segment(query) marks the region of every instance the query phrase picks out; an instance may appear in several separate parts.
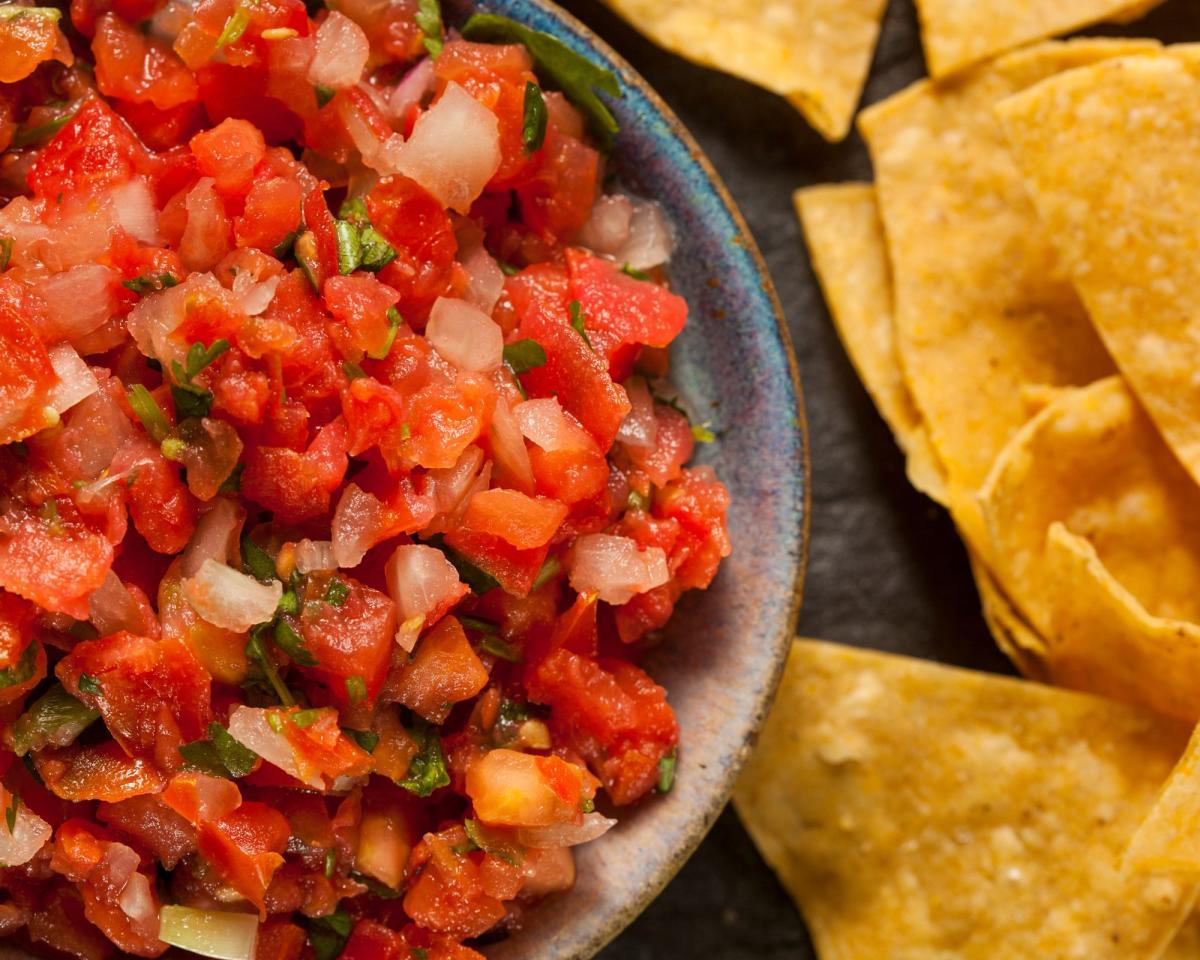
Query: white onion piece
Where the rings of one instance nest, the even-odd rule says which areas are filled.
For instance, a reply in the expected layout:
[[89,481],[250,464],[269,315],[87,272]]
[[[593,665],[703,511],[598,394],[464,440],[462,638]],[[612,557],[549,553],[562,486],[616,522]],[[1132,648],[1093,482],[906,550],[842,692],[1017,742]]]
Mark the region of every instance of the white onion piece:
[[614,255],[628,243],[630,238],[630,228],[634,213],[634,204],[628,197],[620,195],[604,195],[597,200],[587,220],[575,238],[578,243],[599,254]]
[[649,201],[636,201],[627,242],[613,253],[614,259],[636,270],[648,270],[666,263],[670,260],[675,244],[674,232],[671,224],[659,204]]
[[230,498],[219,497],[212,501],[212,507],[200,517],[193,534],[182,556],[180,573],[185,579],[195,576],[206,561],[212,560],[219,564],[227,564],[233,554],[245,516],[245,510]]
[[638,376],[627,381],[625,388],[631,404],[631,410],[622,422],[617,434],[617,439],[630,446],[651,450],[656,446],[658,423],[654,408],[654,400],[645,381]]
[[[7,828],[7,824],[0,826],[0,862],[9,867],[19,866],[33,858],[50,839],[52,832],[50,825],[23,803],[18,803],[15,820],[11,831]],[[13,802],[11,795],[0,787],[5,809],[10,808]]]
[[[352,141],[359,152],[365,165],[378,174],[389,175],[399,171],[404,144],[403,136],[393,133],[381,141],[372,128],[368,125],[356,106],[350,101],[342,101],[339,106],[340,115],[344,125]],[[359,85],[361,89],[366,85]]]
[[441,356],[459,369],[476,372],[486,372],[499,366],[503,358],[503,334],[498,325],[486,314],[463,300],[440,297],[433,305],[425,332],[425,337]]
[[367,551],[375,543],[386,522],[384,504],[372,494],[352,483],[347,485],[337,505],[331,525],[333,558],[339,568],[352,568],[358,565]]
[[616,605],[624,604],[634,596],[666,583],[670,578],[664,551],[659,546],[640,551],[636,542],[630,538],[605,534],[589,534],[578,538],[571,553],[568,572],[571,584],[578,593],[596,593],[602,601]]
[[169,336],[185,320],[188,304],[212,299],[216,299],[233,310],[237,309],[236,301],[230,291],[226,290],[211,273],[194,273],[184,282],[168,289],[144,295],[127,316],[127,327],[143,355],[158,359],[167,367],[171,359],[183,359],[183,349]]
[[249,576],[208,558],[194,576],[183,581],[183,593],[186,600],[201,618],[217,626],[242,633],[254,625],[272,620],[283,591],[279,580],[265,585]]
[[38,286],[38,291],[46,303],[48,320],[56,339],[74,340],[94,331],[107,322],[116,310],[115,290],[119,282],[119,275],[113,270],[99,264],[80,264],[64,272],[45,278]]
[[370,53],[369,40],[361,27],[342,13],[335,11],[329,14],[317,30],[314,55],[307,74],[309,83],[337,90],[351,87],[358,83],[365,67]]
[[523,435],[539,447],[548,452],[577,449],[586,444],[586,438],[581,436],[581,429],[568,420],[557,398],[552,397],[525,401],[513,406],[513,414]]
[[124,630],[137,634],[143,633],[145,627],[143,611],[117,575],[110,569],[100,587],[91,593],[88,598],[90,622],[103,637]]
[[485,454],[479,447],[472,445],[465,450],[453,467],[431,470],[428,474],[428,481],[432,485],[434,502],[438,514],[446,514],[455,511],[464,501],[483,464]]
[[314,572],[329,572],[337,570],[338,566],[334,556],[332,541],[315,541],[303,538],[297,545],[295,549],[295,560],[297,569],[303,574],[308,574]]
[[262,314],[273,300],[281,279],[279,275],[270,276],[258,283],[248,271],[240,271],[233,279],[232,290],[246,316],[256,316]]
[[504,288],[505,277],[496,260],[487,252],[482,243],[478,242],[460,249],[459,261],[469,276],[469,283],[465,295],[465,299],[484,313],[491,314]]
[[573,846],[588,842],[605,834],[617,824],[617,820],[608,818],[597,812],[584,815],[580,824],[568,823],[554,824],[538,827],[524,827],[517,830],[518,841],[526,846],[541,849]]
[[503,398],[498,398],[494,408],[489,433],[494,460],[494,469],[503,470],[505,483],[527,494],[533,494],[535,483],[530,458],[519,423]]
[[118,904],[124,913],[133,921],[134,925],[153,930],[158,924],[157,913],[148,878],[136,870],[129,878],[118,897]]
[[410,108],[422,102],[434,88],[434,60],[430,57],[425,57],[405,75],[392,91],[390,97],[389,109],[392,116],[400,120]]
[[230,716],[228,728],[234,739],[255,752],[266,761],[306,784],[318,789],[323,788],[324,782],[320,773],[308,764],[301,764],[286,736],[272,729],[268,721],[268,710],[239,705]]
[[106,392],[96,392],[85,398],[69,410],[64,420],[64,429],[58,438],[80,478],[97,478],[109,467],[120,448],[138,436],[132,425],[116,403]]
[[109,194],[114,205],[116,219],[119,226],[134,238],[144,243],[153,244],[158,243],[158,216],[154,198],[146,182],[141,177],[135,177],[110,190]]
[[465,214],[499,167],[500,153],[498,122],[492,113],[457,84],[450,83],[438,101],[416,121],[412,134],[401,153],[399,171],[419,183],[446,207]]
[[461,582],[457,571],[441,551],[433,547],[417,544],[406,544],[396,548],[385,567],[389,593],[396,604],[401,622],[419,617],[426,618],[433,612],[444,613],[468,592],[467,586]]
[[176,905],[164,905],[161,910],[160,940],[194,954],[219,960],[255,960],[259,927],[257,915],[215,910],[208,910]]
[[185,203],[187,218],[179,249],[181,259],[188,269],[194,271],[212,269],[229,251],[228,220],[223,200],[217,192],[214,178],[204,177],[197,181],[186,196]]
[[59,381],[50,389],[47,399],[48,404],[61,414],[98,391],[99,387],[95,376],[87,365],[71,345],[67,343],[62,343],[48,349],[49,359]]

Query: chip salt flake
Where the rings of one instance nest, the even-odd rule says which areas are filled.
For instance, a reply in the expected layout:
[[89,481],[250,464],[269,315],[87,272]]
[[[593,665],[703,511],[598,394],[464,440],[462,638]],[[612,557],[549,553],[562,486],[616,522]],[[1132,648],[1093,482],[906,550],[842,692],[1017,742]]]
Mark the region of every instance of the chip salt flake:
[[936,501],[944,502],[944,474],[930,445],[926,429],[902,375],[895,345],[890,267],[874,189],[870,184],[847,183],[818,186],[796,191],[793,200],[806,237],[811,259],[840,337],[861,380],[907,458],[908,475],[912,484]]
[[1060,76],[1001,104],[998,112],[1043,223],[1111,354],[1180,460],[1200,480],[1200,383],[1196,376],[1196,360],[1200,353],[1200,230],[1200,169],[1194,161],[1200,150],[1200,86],[1194,49],[1172,56],[1124,58]]
[[1053,73],[1133,50],[1156,50],[1154,42],[1090,40],[1047,44],[1013,54],[941,86],[924,81],[863,112],[861,122],[876,171],[878,199],[893,270],[896,347],[908,385],[947,476],[952,511],[970,545],[987,561],[987,545],[972,495],[985,478],[998,452],[1029,416],[1031,390],[1087,383],[1112,371],[1111,364],[1071,284],[1058,268],[1050,240],[1030,204],[993,111],[998,101]]
[[738,76],[787,98],[826,139],[837,142],[846,136],[867,76],[887,0],[778,0],[769,4],[750,0],[692,0],[686,3],[670,3],[663,0],[606,0],[619,14],[661,46],[696,63]]
[[759,848],[797,901],[810,925],[820,956],[840,960],[945,960],[1028,960],[1033,957],[1139,960],[1157,959],[1189,914],[1196,887],[1177,878],[1123,872],[1121,858],[1187,742],[1187,725],[1136,708],[1056,688],[803,639],[795,643],[774,710],[734,795],[737,808]]
[[1068,33],[1086,26],[1104,21],[1133,19],[1160,4],[1162,0],[1029,0],[917,0],[923,45],[931,76],[939,78],[1033,41]]

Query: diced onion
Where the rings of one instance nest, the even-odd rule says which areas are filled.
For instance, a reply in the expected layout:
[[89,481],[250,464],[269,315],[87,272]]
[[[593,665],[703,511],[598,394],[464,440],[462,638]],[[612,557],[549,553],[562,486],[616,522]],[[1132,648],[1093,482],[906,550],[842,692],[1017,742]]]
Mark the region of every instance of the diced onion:
[[143,610],[130,593],[115,572],[110,569],[100,587],[91,593],[88,598],[89,610],[89,620],[101,635],[105,636],[124,630],[137,634],[142,634],[145,628]]
[[635,204],[628,241],[614,253],[614,259],[636,270],[648,270],[666,263],[671,257],[676,242],[670,222],[657,202],[639,201]]
[[245,518],[244,509],[231,499],[222,497],[214,499],[212,508],[201,516],[190,541],[184,551],[181,566],[181,573],[184,578],[194,577],[206,561],[211,560],[219,564],[226,564],[231,556]]
[[198,955],[223,960],[255,960],[259,925],[258,918],[251,914],[201,909],[175,905],[162,906],[159,939],[167,943]]
[[422,60],[406,74],[391,92],[389,108],[393,117],[401,118],[414,106],[422,102],[426,96],[434,87],[434,63],[433,58],[427,57]]
[[500,365],[503,355],[503,334],[498,325],[487,315],[463,300],[441,297],[434,303],[425,332],[426,338],[445,359],[462,370],[483,372],[494,369]]
[[279,275],[268,277],[257,283],[249,271],[240,271],[233,279],[232,289],[239,302],[244,313],[248,316],[256,316],[262,314],[273,300],[281,279]]
[[332,525],[332,552],[334,560],[338,568],[354,568],[361,562],[368,549],[375,544],[386,524],[384,503],[352,482],[346,486],[335,509]]
[[419,183],[446,207],[465,214],[499,167],[500,159],[499,127],[495,115],[454,82],[450,83],[438,101],[417,120],[412,133],[401,154],[399,171]]
[[593,207],[589,218],[576,236],[577,242],[597,253],[609,255],[615,255],[630,239],[630,227],[634,212],[633,202],[627,196],[615,195],[607,195],[599,198]]
[[87,397],[98,391],[98,384],[95,376],[84,361],[69,343],[62,343],[50,348],[48,352],[50,361],[58,380],[48,394],[47,401],[60,415]]
[[139,177],[135,177],[109,191],[113,202],[117,221],[121,228],[136,239],[144,243],[153,244],[158,242],[158,215],[153,196],[145,181]]
[[494,460],[494,468],[503,474],[505,484],[529,494],[534,493],[534,480],[530,458],[519,423],[503,398],[498,398],[494,408],[489,434]]
[[605,834],[617,824],[617,820],[604,817],[601,813],[593,812],[583,816],[581,824],[563,823],[544,826],[519,828],[517,834],[519,842],[526,846],[540,849],[575,846],[595,839]]
[[164,290],[145,294],[130,312],[127,319],[128,329],[143,354],[157,359],[167,367],[171,359],[182,359],[183,349],[173,342],[170,336],[185,319],[188,306],[214,299],[236,313],[237,305],[233,294],[224,288],[211,273],[195,273],[182,283]]
[[[8,867],[16,867],[31,860],[50,839],[52,832],[50,825],[22,802],[17,801],[16,815],[11,832],[5,824],[0,824],[0,862]],[[12,796],[0,787],[0,795],[7,811],[13,802]]]
[[297,545],[295,551],[296,567],[301,573],[306,575],[313,572],[327,572],[336,570],[338,566],[334,557],[332,541],[315,541],[303,538]]
[[551,397],[520,402],[513,409],[513,413],[523,435],[539,447],[548,452],[577,449],[587,444],[587,438],[582,435],[582,430],[568,420],[557,398]]
[[666,583],[670,578],[664,551],[658,547],[651,547],[644,551],[639,550],[636,541],[630,538],[605,534],[589,534],[578,538],[572,550],[568,571],[571,584],[578,593],[596,593],[602,601],[616,605],[624,604],[634,596]]
[[481,241],[460,248],[459,260],[469,277],[469,282],[465,297],[467,301],[486,314],[491,314],[504,288],[505,278],[497,262],[487,251]]
[[48,277],[39,283],[38,290],[46,304],[50,338],[73,340],[93,332],[104,324],[116,310],[114,291],[119,281],[119,275],[111,268],[98,264],[79,264],[64,272]]
[[389,593],[397,606],[401,624],[417,617],[433,619],[429,614],[445,612],[468,592],[467,586],[461,582],[457,571],[441,551],[433,547],[417,544],[406,544],[396,548],[385,567]]
[[313,85],[334,89],[346,89],[357,84],[366,65],[370,52],[369,40],[361,27],[342,13],[333,10],[326,18],[316,33],[315,53],[308,70],[308,79]]
[[228,253],[230,245],[228,219],[223,200],[216,190],[214,177],[204,177],[199,179],[186,196],[185,205],[187,216],[186,223],[180,243],[179,252],[184,265],[191,271],[210,270]]
[[640,378],[631,378],[625,385],[632,408],[623,421],[617,433],[617,439],[630,446],[651,450],[655,447],[657,437],[658,421],[655,414],[653,398],[645,381]]
[[214,560],[206,559],[194,576],[183,581],[184,597],[200,617],[210,623],[226,629],[243,632],[255,625],[272,619],[283,593],[282,584],[277,581],[265,585],[251,577]]
[[325,783],[319,772],[309,764],[302,765],[288,739],[281,733],[274,731],[268,720],[268,710],[239,705],[230,716],[228,728],[233,738],[256,753],[266,761],[306,784],[321,790]]

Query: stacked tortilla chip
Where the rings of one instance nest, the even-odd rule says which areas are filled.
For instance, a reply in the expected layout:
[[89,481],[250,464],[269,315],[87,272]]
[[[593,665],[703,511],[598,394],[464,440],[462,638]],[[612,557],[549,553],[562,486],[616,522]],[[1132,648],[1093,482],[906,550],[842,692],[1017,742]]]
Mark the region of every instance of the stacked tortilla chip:
[[[779,703],[736,799],[751,832],[802,906],[823,958],[1200,958],[1200,921],[1185,921],[1200,884],[1200,734],[1185,747],[1182,737],[1200,718],[1200,48],[1133,40],[1079,40],[1033,46],[972,67],[950,80],[926,80],[863,112],[860,123],[874,162],[876,182],[802,189],[795,199],[815,267],[843,343],[905,454],[912,483],[948,509],[963,536],[992,633],[1024,675],[1081,693],[803,642],[796,647]],[[927,44],[930,11],[966,5],[925,1]]]
[[[832,142],[847,136],[869,69],[887,0],[693,0],[606,0],[618,13],[660,45],[701,65],[713,67],[750,81],[789,99],[819,133]],[[926,57],[933,77],[944,78],[998,54],[1039,39],[1064,34],[1099,22],[1128,20],[1159,4],[1163,0],[917,0]]]

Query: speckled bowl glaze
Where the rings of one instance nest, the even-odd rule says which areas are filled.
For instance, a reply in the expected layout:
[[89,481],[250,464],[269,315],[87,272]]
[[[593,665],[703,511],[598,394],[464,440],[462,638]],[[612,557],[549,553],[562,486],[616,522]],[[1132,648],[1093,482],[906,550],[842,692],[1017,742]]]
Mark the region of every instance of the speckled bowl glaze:
[[479,0],[477,9],[502,14],[552,35],[619,76],[624,96],[610,105],[621,127],[615,146],[615,166],[623,185],[662,204],[677,229],[679,243],[670,266],[671,285],[691,304],[689,324],[672,351],[672,379],[699,420],[711,419],[719,441],[698,447],[698,460],[713,466],[732,493],[729,523],[733,549],[709,591],[685,596],[668,628],[667,639],[646,664],[652,676],[666,687],[683,729],[675,789],[622,815],[620,824],[600,840],[577,850],[578,882],[571,892],[550,898],[526,914],[522,931],[485,949],[490,960],[582,960],[595,954],[647,906],[696,848],[722,810],[768,709],[797,622],[807,545],[810,476],[802,398],[791,343],[770,276],[745,223],[709,161],[672,111],[628,63],[574,17],[545,0]]

